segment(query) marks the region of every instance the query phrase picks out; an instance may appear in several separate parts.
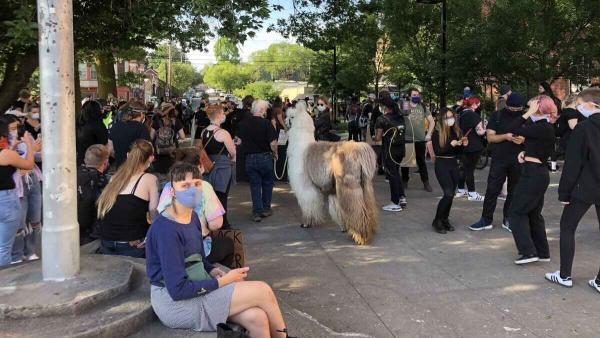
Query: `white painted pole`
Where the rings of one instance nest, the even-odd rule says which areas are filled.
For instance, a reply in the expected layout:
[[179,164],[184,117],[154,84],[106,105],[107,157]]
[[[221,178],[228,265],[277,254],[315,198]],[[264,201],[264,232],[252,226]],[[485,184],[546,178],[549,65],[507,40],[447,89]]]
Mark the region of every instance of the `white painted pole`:
[[72,0],[37,0],[39,35],[39,54],[43,147],[42,151],[43,169],[43,206],[42,259],[43,278],[47,281],[59,281],[74,277],[79,271],[79,231],[77,217],[75,122],[75,102]]

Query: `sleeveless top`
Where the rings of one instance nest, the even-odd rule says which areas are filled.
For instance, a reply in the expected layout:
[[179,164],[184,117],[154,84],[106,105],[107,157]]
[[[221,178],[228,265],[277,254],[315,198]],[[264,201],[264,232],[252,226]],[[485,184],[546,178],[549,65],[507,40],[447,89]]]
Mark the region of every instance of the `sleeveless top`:
[[136,182],[130,194],[119,194],[112,208],[106,214],[103,219],[99,220],[100,224],[98,236],[103,240],[118,241],[133,241],[145,238],[149,227],[146,216],[148,209],[149,202],[135,195],[138,184],[145,174],[142,174]]
[[[8,165],[9,166],[1,166],[0,164],[0,190],[10,190],[15,189],[15,183],[13,178],[13,174],[16,172],[16,168],[12,166]],[[0,150],[0,152],[2,151],[4,150]]]
[[207,155],[216,155],[220,153],[222,155],[229,155],[227,149],[223,143],[216,140],[214,136],[215,132],[222,128],[212,130],[204,129],[201,136],[202,143],[205,147],[205,152],[206,150]]

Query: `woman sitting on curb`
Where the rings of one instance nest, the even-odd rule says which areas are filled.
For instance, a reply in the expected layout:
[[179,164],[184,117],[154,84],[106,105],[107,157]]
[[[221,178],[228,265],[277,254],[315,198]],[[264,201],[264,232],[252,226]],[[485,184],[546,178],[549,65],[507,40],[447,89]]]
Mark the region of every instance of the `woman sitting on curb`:
[[264,282],[244,281],[250,268],[233,269],[227,273],[213,267],[206,258],[203,245],[200,222],[193,209],[197,204],[197,200],[200,196],[201,174],[197,166],[185,163],[175,164],[171,170],[170,177],[173,201],[154,221],[148,233],[146,248],[146,262],[147,274],[151,284],[151,302],[155,312],[163,324],[171,328],[192,329],[199,331],[215,331],[217,324],[230,320],[241,325],[247,329],[251,337],[287,337],[287,330],[276,298],[270,287]]
[[[198,215],[201,225],[205,253],[210,263],[218,263],[231,268],[233,267],[234,253],[234,248],[233,241],[229,238],[224,237],[212,238],[209,232],[219,230],[223,224],[223,216],[225,212],[211,184],[202,180],[200,191],[201,195],[197,200],[197,204],[194,208],[195,213]],[[176,152],[176,160],[198,166],[201,173],[205,172],[200,163],[200,153],[195,149],[178,149]],[[167,182],[162,190],[157,209],[159,213],[163,211],[172,204],[173,194],[171,183]]]

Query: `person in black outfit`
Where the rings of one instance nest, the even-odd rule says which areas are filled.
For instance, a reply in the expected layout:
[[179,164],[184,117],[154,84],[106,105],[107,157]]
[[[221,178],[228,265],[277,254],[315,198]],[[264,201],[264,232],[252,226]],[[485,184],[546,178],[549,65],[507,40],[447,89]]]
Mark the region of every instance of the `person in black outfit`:
[[131,109],[124,113],[123,119],[113,125],[110,131],[110,138],[113,143],[115,162],[117,168],[125,162],[127,155],[127,153],[134,142],[139,139],[150,141],[150,133],[144,124],[145,120],[145,113],[142,106],[137,108],[130,107]]
[[[539,88],[538,90],[540,95],[544,95],[551,98],[555,104],[558,110],[558,117],[562,114],[561,112],[562,104],[560,100],[555,95],[552,89],[550,84],[544,81],[539,83]],[[554,174],[558,169],[557,165],[557,161],[558,155],[556,147],[556,141],[555,144],[550,155],[550,169]],[[557,128],[557,124],[552,124],[555,129],[555,136],[557,136],[558,129]]]
[[508,195],[503,207],[503,218],[502,227],[510,231],[510,226],[508,222],[508,213],[513,196],[513,191],[518,181],[521,169],[517,157],[522,150],[522,140],[511,133],[508,128],[513,125],[515,121],[519,121],[524,113],[524,98],[519,94],[515,92],[509,96],[506,103],[507,107],[492,114],[489,120],[487,128],[487,138],[492,146],[491,157],[491,161],[482,215],[479,221],[469,227],[469,229],[475,231],[492,229],[492,224],[494,212],[496,208],[497,199],[501,192],[504,182],[507,180]]
[[274,175],[273,170],[274,166],[273,159],[278,159],[277,137],[275,129],[269,120],[264,118],[268,107],[268,102],[261,100],[255,100],[252,105],[252,110],[253,116],[242,121],[239,126],[238,135],[244,148],[246,155],[245,169],[250,181],[250,187],[253,207],[252,205],[253,220],[258,223],[264,218],[272,215],[271,206],[272,194],[274,182]]
[[109,176],[105,174],[109,166],[109,156],[108,149],[103,145],[98,144],[90,146],[85,153],[84,164],[77,169],[77,193],[78,191],[77,205],[80,241],[80,245],[86,244],[94,240],[93,235],[93,227],[96,220],[97,212],[96,203],[102,191],[109,181]]
[[197,109],[194,115],[195,123],[196,127],[195,132],[194,139],[197,140],[201,138],[201,133],[204,129],[210,125],[210,120],[208,117],[206,110],[206,105],[203,101]]
[[107,130],[102,120],[103,111],[100,103],[94,100],[90,100],[82,105],[80,118],[76,130],[76,140],[77,162],[78,165],[83,164],[85,152],[92,144],[100,144],[107,145],[109,139]]
[[446,108],[442,107],[434,130],[430,142],[430,147],[433,151],[435,161],[434,165],[436,177],[443,191],[443,196],[438,204],[435,218],[432,224],[435,231],[443,235],[448,231],[453,231],[456,229],[449,223],[449,214],[451,209],[455,191],[459,178],[459,173],[457,156],[461,153],[463,147],[468,145],[468,140],[462,136],[462,133],[456,122],[455,114]]
[[[404,140],[405,132],[405,127],[404,118],[398,112],[396,103],[389,97],[384,97],[379,104],[380,107],[384,107],[384,115],[379,116],[375,124],[375,136],[374,140],[376,144],[381,144],[381,152],[386,173],[389,181],[391,197],[391,203],[383,207],[383,211],[397,212],[402,211],[402,207],[406,207],[407,202],[401,180],[400,171],[400,164],[405,154]],[[367,143],[370,139],[370,135],[367,135]]]
[[[545,193],[549,184],[549,173],[546,162],[553,148],[555,138],[554,129],[550,121],[556,121],[557,109],[552,99],[547,96],[539,96],[529,101],[529,110],[509,128],[515,137],[524,138],[525,150],[518,154],[518,159],[522,166],[521,174],[515,190],[509,211],[509,220],[513,236],[520,256],[514,263],[519,265],[539,261],[550,261],[550,256],[544,219],[541,213],[543,208]],[[525,123],[530,117],[532,122]]]
[[560,138],[560,146],[563,151],[566,151],[570,137],[577,124],[586,120],[586,117],[579,112],[576,107],[577,107],[578,103],[576,94],[570,94],[564,101],[560,119],[561,119],[563,124],[567,124],[564,127],[564,131]]
[[[481,137],[485,132],[481,118],[476,112],[480,105],[480,100],[475,97],[469,97],[464,100],[465,109],[461,113],[459,121],[459,125],[463,134],[468,138],[468,145],[463,149],[463,153],[461,157],[461,161],[459,182],[456,197],[460,197],[467,196],[469,201],[483,201],[484,197],[478,194],[475,189],[474,170],[480,155],[484,147]],[[464,189],[466,184],[468,191]]]
[[[575,249],[575,233],[580,221],[593,204],[596,209],[597,216],[600,223],[600,142],[600,88],[591,88],[581,92],[578,97],[578,110],[587,120],[578,124],[574,130],[568,145],[564,167],[558,190],[559,200],[565,205],[560,222],[560,271],[545,274],[546,279],[567,287],[572,287],[571,273]],[[600,292],[600,271],[597,276],[588,282],[591,287]]]
[[329,135],[331,127],[330,106],[328,100],[323,97],[319,97],[317,104],[317,110],[320,112],[314,122],[315,128],[315,139],[318,141],[327,141],[330,139]]

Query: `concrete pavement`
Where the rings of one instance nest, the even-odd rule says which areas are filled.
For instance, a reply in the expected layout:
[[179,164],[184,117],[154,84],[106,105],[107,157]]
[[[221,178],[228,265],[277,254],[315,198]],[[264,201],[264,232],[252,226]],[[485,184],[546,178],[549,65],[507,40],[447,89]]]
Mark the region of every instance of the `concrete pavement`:
[[[553,174],[544,211],[552,255],[552,263],[538,263],[524,267],[512,264],[517,252],[511,234],[500,228],[502,201],[498,201],[495,225],[492,231],[472,232],[464,227],[480,218],[482,203],[455,200],[450,219],[458,230],[443,236],[431,230],[431,222],[441,193],[430,167],[431,182],[435,191],[429,194],[423,190],[418,175],[412,175],[407,192],[409,207],[400,213],[380,212],[380,230],[371,246],[357,247],[331,222],[325,226],[311,229],[300,229],[300,211],[287,184],[277,183],[274,196],[274,215],[260,223],[250,222],[250,194],[247,184],[240,184],[232,190],[229,210],[232,223],[244,230],[247,260],[251,279],[265,280],[275,289],[293,334],[303,337],[431,337],[563,336],[600,337],[600,295],[587,286],[587,281],[598,273],[600,236],[595,212],[588,213],[577,230],[577,249],[573,273],[574,287],[570,290],[548,282],[543,277],[544,273],[558,269],[558,224],[562,208],[555,197],[559,175]],[[389,203],[389,189],[382,176],[377,176],[375,183],[379,206]],[[477,170],[477,191],[484,193],[487,173]]]

